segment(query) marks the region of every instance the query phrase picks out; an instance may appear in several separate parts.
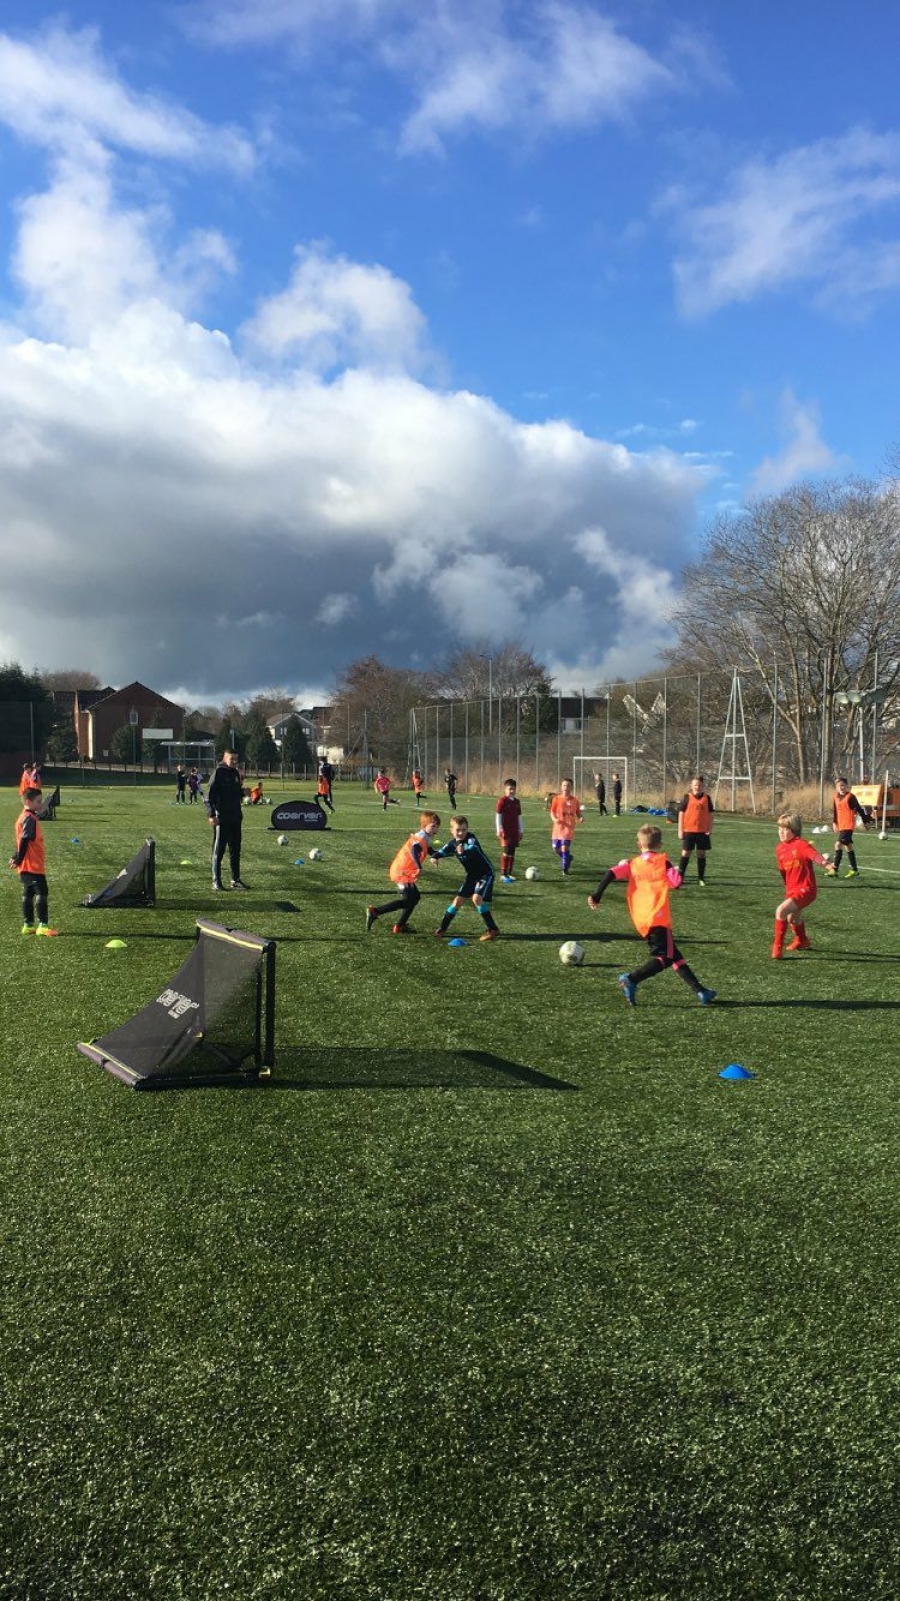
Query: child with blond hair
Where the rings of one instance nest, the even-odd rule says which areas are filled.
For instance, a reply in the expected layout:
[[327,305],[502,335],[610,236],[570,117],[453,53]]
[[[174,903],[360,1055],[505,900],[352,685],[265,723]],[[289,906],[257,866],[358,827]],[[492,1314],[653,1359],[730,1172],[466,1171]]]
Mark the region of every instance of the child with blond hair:
[[802,837],[802,819],[797,813],[784,813],[777,820],[779,843],[775,850],[777,864],[785,885],[786,895],[776,909],[772,959],[781,959],[788,927],[792,928],[794,937],[786,950],[793,952],[812,948],[805,927],[804,912],[815,900],[817,893],[815,865],[827,867],[830,855],[818,851]]
[[669,903],[670,891],[681,886],[681,875],[662,850],[662,832],[656,825],[645,824],[637,832],[638,855],[609,868],[593,894],[587,898],[589,908],[596,911],[606,889],[614,882],[624,882],[629,912],[637,932],[646,939],[650,952],[648,960],[636,970],[618,975],[618,983],[629,1006],[636,1006],[636,989],[639,984],[672,967],[689,987],[702,1006],[715,999],[716,992],[702,985],[675,944]]

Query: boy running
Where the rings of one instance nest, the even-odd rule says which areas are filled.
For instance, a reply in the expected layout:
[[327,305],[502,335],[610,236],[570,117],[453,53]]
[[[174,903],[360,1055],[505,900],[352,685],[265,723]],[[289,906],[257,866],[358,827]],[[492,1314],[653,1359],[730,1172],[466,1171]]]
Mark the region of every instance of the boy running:
[[851,789],[845,776],[836,779],[836,786],[833,799],[833,825],[836,836],[836,845],[833,861],[826,866],[826,873],[830,876],[836,876],[840,867],[843,851],[847,850],[849,867],[845,877],[852,878],[859,874],[853,840],[857,818],[865,827],[869,826],[867,813]]
[[466,876],[462,885],[447,908],[439,928],[435,930],[435,937],[443,938],[464,901],[470,899],[483,919],[486,931],[480,936],[480,941],[493,941],[499,937],[499,931],[490,909],[494,883],[494,870],[475,836],[469,831],[468,818],[454,815],[451,819],[451,840],[432,854],[438,857],[458,856],[464,868]]
[[706,857],[711,847],[714,807],[711,799],[704,789],[704,776],[698,773],[692,778],[689,791],[685,794],[678,808],[678,825],[681,848],[679,871],[684,881],[692,852],[696,847],[697,855],[697,873],[699,887],[705,887]]
[[614,882],[624,882],[629,912],[637,932],[646,939],[651,956],[639,969],[618,975],[618,983],[629,1006],[636,1006],[637,985],[671,966],[687,984],[702,1006],[715,999],[716,992],[703,986],[689,967],[674,940],[669,902],[670,890],[680,887],[681,875],[661,851],[662,833],[656,825],[645,824],[636,832],[640,854],[629,861],[625,860],[608,869],[593,895],[588,897],[588,908],[596,910],[607,887]]
[[411,781],[414,793],[414,805],[420,805],[424,797],[423,790],[424,779],[420,770],[416,768],[411,772]]
[[391,781],[385,768],[380,768],[374,782],[374,789],[381,799],[383,810],[387,810],[390,799]]
[[570,869],[572,857],[571,846],[575,828],[583,819],[583,811],[579,800],[574,794],[572,781],[567,778],[562,780],[560,793],[553,796],[549,809],[553,820],[552,831],[552,848],[559,857],[563,875],[567,875]]
[[827,866],[829,853],[822,854],[802,838],[802,821],[799,815],[784,813],[778,819],[779,844],[776,848],[776,861],[786,889],[786,896],[776,909],[772,959],[781,959],[788,925],[793,928],[794,938],[787,948],[789,952],[812,948],[806,933],[803,912],[815,900],[817,893],[814,865]]
[[521,818],[521,804],[516,795],[517,786],[514,778],[508,778],[504,784],[504,794],[497,801],[495,811],[495,825],[501,848],[501,882],[508,884],[515,882],[513,875],[515,852],[523,837]]
[[48,889],[45,868],[45,853],[42,831],[36,815],[42,804],[42,791],[30,786],[23,793],[23,810],[16,823],[16,851],[7,864],[20,874],[23,922],[21,933],[49,937],[56,936],[58,931],[48,925]]
[[399,913],[392,929],[393,935],[406,935],[414,933],[408,922],[421,897],[416,883],[426,858],[437,854],[430,846],[440,824],[439,814],[432,812],[423,812],[420,817],[420,828],[408,838],[389,866],[389,876],[398,888],[398,898],[380,906],[370,905],[366,908],[366,931],[370,932],[377,918],[389,912]]

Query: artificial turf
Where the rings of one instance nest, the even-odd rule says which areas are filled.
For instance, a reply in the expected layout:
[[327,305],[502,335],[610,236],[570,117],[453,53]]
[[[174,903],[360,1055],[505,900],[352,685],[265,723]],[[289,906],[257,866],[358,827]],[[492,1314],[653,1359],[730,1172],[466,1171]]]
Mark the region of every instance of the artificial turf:
[[[169,789],[67,789],[56,822],[44,825],[56,940],[22,939],[14,875],[4,891],[0,1152],[2,1319],[0,1378],[0,1596],[13,1597],[449,1598],[894,1597],[900,1571],[900,1393],[896,895],[900,844],[863,839],[860,880],[824,882],[807,922],[814,950],[775,964],[769,957],[777,878],[773,823],[719,816],[705,891],[691,877],[673,907],[685,955],[719,999],[703,1010],[672,972],[643,987],[629,1012],[615,976],[644,959],[616,887],[593,915],[584,901],[605,866],[631,852],[639,817],[588,818],[578,833],[572,875],[560,878],[540,801],[527,801],[516,883],[495,894],[501,940],[482,946],[475,912],[460,913],[455,950],[430,937],[458,877],[449,862],[425,875],[414,940],[364,930],[364,906],[388,896],[387,865],[416,815],[409,794],[385,813],[369,794],[341,786],[321,864],[305,860],[312,835],[279,849],[264,811],[247,811],[243,870],[252,892],[214,897],[209,890],[208,829],[202,809],[174,806]],[[135,1094],[76,1053],[75,1044],[119,1024],[161,988],[188,952],[198,913],[278,939],[277,1067],[271,1087]],[[157,840],[157,908],[119,912],[81,909],[80,898],[110,878],[149,833]],[[483,843],[493,847],[493,802],[460,796]],[[563,968],[556,949],[573,936],[587,947],[582,969]],[[733,1061],[756,1075],[743,1084],[717,1077]],[[3,793],[9,843],[17,804]]]

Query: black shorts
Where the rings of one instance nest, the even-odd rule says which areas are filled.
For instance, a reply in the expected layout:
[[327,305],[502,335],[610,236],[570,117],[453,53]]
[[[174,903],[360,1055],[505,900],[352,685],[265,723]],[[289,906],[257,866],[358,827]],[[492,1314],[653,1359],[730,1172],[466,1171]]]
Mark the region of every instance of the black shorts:
[[675,944],[672,929],[661,926],[655,926],[650,929],[646,936],[646,941],[652,955],[668,964],[675,960],[681,960],[680,952]]
[[691,850],[695,848],[705,854],[711,850],[711,840],[709,834],[696,832],[685,832],[682,837],[681,844],[683,850]]
[[457,892],[458,896],[464,899],[469,899],[474,895],[479,895],[484,902],[491,903],[494,884],[494,873],[478,878],[468,876]]
[[838,832],[836,842],[839,847],[852,850],[854,841],[854,830],[843,830]]

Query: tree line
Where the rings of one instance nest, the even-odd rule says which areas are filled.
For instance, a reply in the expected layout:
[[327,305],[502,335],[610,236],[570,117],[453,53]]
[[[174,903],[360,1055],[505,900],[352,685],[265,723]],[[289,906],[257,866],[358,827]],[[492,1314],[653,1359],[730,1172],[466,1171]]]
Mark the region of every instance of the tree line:
[[[851,478],[797,486],[715,517],[705,531],[698,559],[681,574],[680,599],[672,618],[673,640],[661,667],[670,676],[709,674],[733,667],[752,670],[790,756],[791,776],[803,784],[825,765],[847,763],[859,730],[862,706],[877,705],[884,728],[893,728],[900,706],[900,484],[895,477],[878,482]],[[352,662],[339,676],[332,699],[329,742],[361,761],[364,755],[398,769],[406,762],[410,711],[428,704],[483,701],[501,706],[514,701],[546,731],[555,729],[556,695],[545,665],[517,641],[461,646],[442,666],[421,670],[392,667],[373,655]],[[76,669],[28,674],[16,662],[0,666],[0,750],[27,748],[31,739],[54,760],[73,759],[75,736],[54,702],[53,690],[100,685],[94,674]],[[282,754],[277,751],[268,726],[277,714],[291,714],[294,701],[287,691],[275,690],[244,703],[193,708],[187,713],[186,738],[213,734],[217,754],[232,740],[246,763],[266,769],[282,760],[301,768],[315,761],[299,721],[289,724]],[[129,727],[116,736],[125,760],[132,760],[134,735]],[[606,695],[609,685],[593,685],[592,695]]]

